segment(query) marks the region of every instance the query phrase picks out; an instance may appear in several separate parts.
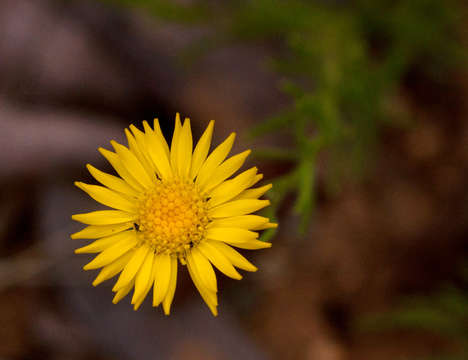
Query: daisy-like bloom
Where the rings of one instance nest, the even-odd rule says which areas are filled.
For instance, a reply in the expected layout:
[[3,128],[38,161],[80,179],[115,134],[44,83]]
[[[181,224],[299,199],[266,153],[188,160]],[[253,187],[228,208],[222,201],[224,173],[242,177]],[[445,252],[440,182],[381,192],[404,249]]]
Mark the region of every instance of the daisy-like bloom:
[[271,184],[251,189],[262,177],[255,167],[233,176],[243,164],[251,150],[244,151],[225,160],[232,147],[235,136],[234,132],[209,154],[214,122],[210,122],[194,149],[189,118],[182,125],[178,113],[170,149],[162,133],[157,118],[152,129],[147,122],[143,122],[144,132],[132,125],[125,132],[128,142],[128,148],[111,140],[114,152],[102,148],[98,149],[113,167],[119,176],[107,174],[88,164],[90,174],[104,186],[76,182],[75,185],[87,193],[96,201],[113,209],[73,215],[72,219],[88,225],[82,230],[72,235],[72,239],[97,239],[88,245],[77,249],[74,253],[99,253],[92,261],[84,266],[85,270],[102,268],[93,283],[94,287],[108,279],[120,274],[112,290],[116,293],[112,303],[117,303],[134,288],[131,302],[136,311],[153,287],[153,307],[162,304],[165,315],[169,314],[176,287],[178,264],[186,265],[194,284],[213,314],[217,316],[217,279],[212,265],[229,277],[240,280],[241,276],[235,267],[248,271],[254,271],[258,269],[231,246],[243,249],[258,249],[269,248],[272,244],[258,240],[258,230],[276,227],[268,218],[250,214],[268,206],[270,201],[258,199],[271,188]]

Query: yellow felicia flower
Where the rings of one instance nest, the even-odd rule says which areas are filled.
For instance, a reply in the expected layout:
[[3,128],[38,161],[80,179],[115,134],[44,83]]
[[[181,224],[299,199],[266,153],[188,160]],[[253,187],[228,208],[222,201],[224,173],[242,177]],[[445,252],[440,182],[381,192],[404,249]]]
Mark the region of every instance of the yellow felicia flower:
[[256,267],[230,246],[246,249],[256,249],[269,248],[271,244],[258,240],[257,230],[275,227],[268,218],[249,214],[269,205],[269,201],[258,199],[271,188],[271,184],[255,188],[250,188],[262,178],[255,167],[231,177],[243,164],[250,151],[244,151],[225,160],[232,147],[235,136],[234,132],[208,155],[214,126],[211,121],[193,151],[190,120],[186,118],[183,127],[177,113],[174,132],[170,148],[163,136],[157,118],[153,130],[147,122],[143,122],[144,132],[132,125],[125,131],[128,141],[128,148],[111,140],[115,152],[100,148],[100,152],[112,165],[119,177],[102,172],[90,165],[86,165],[93,177],[104,186],[91,185],[80,182],[74,183],[98,202],[114,209],[72,215],[73,219],[89,226],[72,235],[72,239],[97,239],[88,245],[75,250],[76,253],[99,253],[96,257],[83,268],[87,270],[102,268],[93,283],[94,286],[121,273],[113,288],[115,295],[113,302],[117,303],[134,288],[132,303],[136,311],[150,291],[153,287],[153,307],[162,303],[165,314],[169,314],[176,287],[178,264],[186,265],[196,287],[213,314],[217,316],[217,280],[212,265],[231,278],[242,279],[235,267],[248,271],[257,271]]

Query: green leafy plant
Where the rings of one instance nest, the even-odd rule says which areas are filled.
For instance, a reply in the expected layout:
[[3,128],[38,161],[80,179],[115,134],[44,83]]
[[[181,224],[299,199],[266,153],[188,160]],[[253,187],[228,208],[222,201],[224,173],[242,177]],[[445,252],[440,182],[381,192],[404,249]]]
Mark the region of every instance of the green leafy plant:
[[[379,332],[399,330],[409,330],[417,332],[429,332],[450,340],[458,345],[458,350],[447,354],[440,354],[436,356],[429,356],[423,359],[445,359],[462,360],[468,358],[468,293],[463,288],[459,288],[452,286],[448,286],[429,296],[417,296],[407,297],[402,300],[399,306],[392,310],[384,313],[368,315],[358,320],[358,327],[361,331],[372,332]],[[468,265],[462,269],[465,283],[464,286],[468,285]]]
[[243,39],[263,39],[281,43],[284,50],[271,61],[274,69],[283,75],[282,90],[292,98],[291,105],[281,113],[265,121],[253,129],[253,135],[260,136],[272,132],[290,133],[295,148],[281,152],[277,149],[263,150],[260,155],[279,160],[290,158],[296,165],[291,172],[278,179],[274,184],[273,207],[277,209],[288,192],[297,192],[297,198],[294,209],[302,216],[301,230],[305,232],[313,211],[317,180],[317,164],[322,155],[328,160],[325,173],[327,189],[337,191],[342,183],[362,175],[374,152],[379,129],[386,124],[405,124],[410,114],[400,113],[396,119],[388,105],[397,94],[406,75],[413,66],[423,66],[429,75],[446,76],[461,63],[462,52],[456,35],[460,25],[455,3],[434,1],[365,1],[345,2],[340,5],[322,2],[257,0],[245,2],[234,13],[231,32]]
[[[466,50],[458,38],[462,28],[458,1],[431,0],[389,1],[357,0],[353,1],[255,0],[228,2],[223,5],[202,1],[187,5],[178,5],[172,1],[152,0],[108,0],[131,6],[138,6],[167,21],[178,21],[187,24],[201,24],[215,28],[215,33],[194,46],[190,52],[205,51],[228,42],[260,42],[273,45],[274,54],[267,65],[280,75],[279,88],[291,98],[290,105],[253,128],[251,136],[263,136],[269,133],[289,134],[293,148],[258,149],[255,155],[275,161],[292,161],[291,171],[273,180],[274,186],[271,197],[273,214],[277,212],[287,194],[296,193],[294,209],[301,217],[301,233],[307,229],[315,207],[319,161],[324,158],[324,183],[329,193],[336,193],[344,183],[362,177],[375,154],[379,129],[388,124],[399,125],[408,123],[410,116],[404,108],[397,110],[399,91],[408,72],[415,67],[436,81],[441,82],[462,64]],[[268,239],[274,230],[268,230],[263,239]]]

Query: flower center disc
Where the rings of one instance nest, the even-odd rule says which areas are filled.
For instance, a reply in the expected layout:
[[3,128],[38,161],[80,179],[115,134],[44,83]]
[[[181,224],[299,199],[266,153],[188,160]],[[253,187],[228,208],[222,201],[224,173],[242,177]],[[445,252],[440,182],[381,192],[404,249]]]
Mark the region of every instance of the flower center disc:
[[206,200],[201,194],[193,182],[185,182],[180,180],[160,181],[158,179],[153,188],[147,191],[141,201],[139,208],[138,231],[143,242],[148,244],[154,250],[156,254],[181,254],[187,249],[200,242],[203,237],[206,226],[209,221],[207,214]]

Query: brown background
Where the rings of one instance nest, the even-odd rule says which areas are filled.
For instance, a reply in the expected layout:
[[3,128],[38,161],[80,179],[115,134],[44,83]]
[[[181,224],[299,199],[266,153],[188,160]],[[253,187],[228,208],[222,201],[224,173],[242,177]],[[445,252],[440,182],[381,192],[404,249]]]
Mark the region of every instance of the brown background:
[[[80,271],[88,258],[72,254],[79,245],[68,236],[81,227],[70,220],[70,214],[90,209],[95,205],[72,186],[74,180],[91,181],[83,166],[88,162],[105,170],[107,166],[96,150],[112,139],[123,141],[123,130],[130,122],[139,125],[142,119],[161,118],[166,135],[171,133],[175,111],[191,117],[196,137],[211,119],[216,119],[215,143],[234,130],[240,134],[235,151],[255,145],[243,135],[249,127],[286,105],[289,100],[276,89],[277,76],[263,65],[269,51],[256,45],[226,45],[201,56],[187,69],[181,70],[174,57],[202,35],[204,30],[159,22],[141,12],[120,10],[90,1],[76,2],[1,0],[0,9],[0,359],[303,359],[326,360],[406,359],[456,349],[458,344],[432,333],[401,330],[382,333],[357,331],[355,325],[364,314],[392,310],[402,296],[433,293],[446,284],[460,284],[457,265],[466,258],[468,227],[468,109],[467,105],[468,85],[466,73],[455,74],[443,88],[411,72],[400,91],[403,104],[414,117],[414,125],[407,129],[383,128],[371,174],[364,182],[346,186],[337,197],[329,197],[319,190],[318,207],[309,232],[303,237],[297,234],[298,217],[290,211],[290,198],[281,209],[279,230],[270,249],[248,255],[261,270],[237,282],[220,276],[220,317],[213,319],[184,270],[177,287],[172,316],[166,317],[146,303],[135,313],[126,300],[112,306],[110,284],[91,287],[92,273]],[[285,164],[257,163],[267,181],[287,169]],[[281,139],[259,140],[259,144],[281,143]]]

